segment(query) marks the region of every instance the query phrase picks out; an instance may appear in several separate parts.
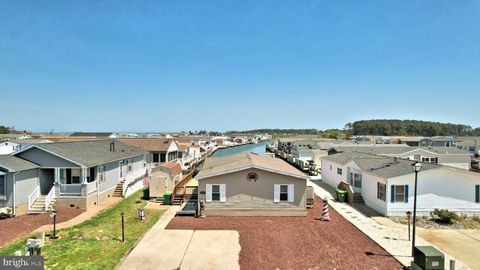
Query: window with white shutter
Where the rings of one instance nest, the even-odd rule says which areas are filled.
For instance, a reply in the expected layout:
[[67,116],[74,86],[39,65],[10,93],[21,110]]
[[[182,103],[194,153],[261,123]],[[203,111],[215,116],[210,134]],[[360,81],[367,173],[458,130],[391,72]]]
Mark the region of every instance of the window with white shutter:
[[226,184],[221,184],[219,185],[220,187],[220,202],[226,202]]
[[206,184],[206,202],[211,202],[212,200],[212,185],[210,184]]
[[278,184],[274,184],[274,202],[280,202],[280,185]]

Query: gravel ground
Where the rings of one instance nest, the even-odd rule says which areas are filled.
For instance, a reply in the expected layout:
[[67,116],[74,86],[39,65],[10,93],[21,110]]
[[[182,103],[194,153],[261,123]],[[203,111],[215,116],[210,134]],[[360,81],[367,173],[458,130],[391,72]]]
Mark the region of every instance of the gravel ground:
[[[307,217],[209,217],[205,218],[181,217],[176,217],[168,224],[167,229],[221,230],[235,230],[239,232],[241,249],[240,256],[240,265],[242,269],[381,269],[403,269],[402,265],[379,246],[336,212],[330,208],[330,215],[333,221],[325,222],[314,219],[321,215],[321,200],[316,197],[315,208],[310,210]],[[372,255],[368,256],[369,251]]]
[[[26,214],[11,218],[0,220],[0,246],[3,246],[8,243],[13,241],[18,238],[24,235],[33,231],[43,225],[52,224],[52,218],[50,218],[49,213],[44,213],[40,214]],[[84,210],[73,208],[58,208],[56,222],[58,223],[63,222],[69,220],[74,217],[78,216]]]

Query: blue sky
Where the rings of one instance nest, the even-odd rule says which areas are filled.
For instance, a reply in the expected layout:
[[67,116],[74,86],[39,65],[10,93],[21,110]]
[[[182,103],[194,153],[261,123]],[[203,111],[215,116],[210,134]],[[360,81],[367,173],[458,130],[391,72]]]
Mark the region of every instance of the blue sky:
[[355,120],[379,118],[416,119],[468,124],[474,127],[479,127],[480,58],[480,1],[241,1],[0,1],[0,124],[36,131],[130,131],[221,130],[265,128],[342,128],[344,124]]

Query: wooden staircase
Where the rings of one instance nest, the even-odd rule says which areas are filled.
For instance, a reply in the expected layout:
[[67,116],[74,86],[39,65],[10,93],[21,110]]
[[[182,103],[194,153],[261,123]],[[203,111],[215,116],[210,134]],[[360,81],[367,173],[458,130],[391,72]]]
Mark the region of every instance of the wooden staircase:
[[172,201],[172,205],[181,205],[183,202],[183,194],[175,194]]
[[125,181],[126,180],[124,180],[120,182],[116,185],[113,195],[113,197],[122,197],[122,198],[124,197],[123,192],[123,185]]
[[34,214],[39,213],[44,213],[52,209],[53,206],[55,202],[55,200],[54,198],[46,210],[45,207],[45,200],[46,195],[40,195],[38,198],[32,205],[28,210],[28,213]]

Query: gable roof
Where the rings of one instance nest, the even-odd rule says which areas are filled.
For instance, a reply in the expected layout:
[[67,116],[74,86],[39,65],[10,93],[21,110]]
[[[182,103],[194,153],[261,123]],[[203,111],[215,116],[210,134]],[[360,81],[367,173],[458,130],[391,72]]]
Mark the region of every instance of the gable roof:
[[38,165],[20,158],[14,156],[8,155],[0,155],[0,167],[4,168],[10,172],[25,171],[23,170],[35,169],[39,167]]
[[[328,156],[322,158],[322,160],[331,161],[343,165],[351,161],[355,162],[362,170],[371,174],[384,178],[392,178],[404,175],[413,174],[412,163],[416,161],[406,159],[387,157],[373,154],[357,152],[344,152]],[[439,168],[444,166],[438,164],[422,163],[422,171]]]
[[117,139],[117,140],[129,145],[135,146],[140,148],[146,151],[153,152],[167,152],[171,144],[176,142],[173,139],[169,138],[123,138],[121,139]]
[[308,177],[300,171],[286,162],[280,159],[268,156],[263,156],[251,153],[240,153],[234,155],[216,158],[212,157],[206,159],[202,170],[194,177],[198,180],[206,178],[252,168],[268,171],[275,173],[281,174],[304,179],[308,179]]
[[182,171],[180,164],[173,162],[172,162],[161,163],[160,167],[163,167],[169,169],[172,175],[177,175],[183,172]]
[[[14,154],[16,155],[33,148],[39,149],[73,162],[82,166],[90,167],[115,161],[133,157],[145,154],[145,151],[139,148],[122,143],[116,140],[102,140],[98,141],[65,142],[64,142],[32,145]],[[115,151],[110,151],[110,145],[113,141],[114,145]]]

